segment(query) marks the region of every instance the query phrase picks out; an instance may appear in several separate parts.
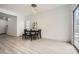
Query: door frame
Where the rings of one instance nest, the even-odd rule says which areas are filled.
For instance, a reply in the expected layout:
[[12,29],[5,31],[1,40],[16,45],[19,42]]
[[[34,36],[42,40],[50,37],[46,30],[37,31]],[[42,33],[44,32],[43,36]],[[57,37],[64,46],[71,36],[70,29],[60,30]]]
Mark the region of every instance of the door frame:
[[75,47],[79,54],[79,49],[75,46],[75,42],[74,44],[75,38],[74,39],[75,36],[75,30],[74,32],[75,24],[74,26],[75,22],[74,13],[79,6],[79,3],[73,11],[73,46]]

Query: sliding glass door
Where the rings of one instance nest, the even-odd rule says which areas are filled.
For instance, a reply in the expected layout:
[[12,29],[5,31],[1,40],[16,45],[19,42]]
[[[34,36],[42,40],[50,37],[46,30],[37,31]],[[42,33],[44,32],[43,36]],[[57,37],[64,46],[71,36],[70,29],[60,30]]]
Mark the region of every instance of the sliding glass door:
[[74,45],[79,51],[79,5],[76,5],[78,6],[74,9],[73,14],[73,32],[74,40],[73,43],[74,41]]

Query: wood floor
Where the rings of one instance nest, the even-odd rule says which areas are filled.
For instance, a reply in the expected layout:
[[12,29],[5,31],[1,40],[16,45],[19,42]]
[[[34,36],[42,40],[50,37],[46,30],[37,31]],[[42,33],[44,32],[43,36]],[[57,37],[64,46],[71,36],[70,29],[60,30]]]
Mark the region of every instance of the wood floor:
[[22,40],[21,37],[16,37],[5,35],[0,35],[0,53],[3,54],[76,54],[77,52],[73,46],[67,43],[63,42],[54,41],[54,40],[45,39],[33,40],[32,42],[29,40],[24,40],[26,39]]

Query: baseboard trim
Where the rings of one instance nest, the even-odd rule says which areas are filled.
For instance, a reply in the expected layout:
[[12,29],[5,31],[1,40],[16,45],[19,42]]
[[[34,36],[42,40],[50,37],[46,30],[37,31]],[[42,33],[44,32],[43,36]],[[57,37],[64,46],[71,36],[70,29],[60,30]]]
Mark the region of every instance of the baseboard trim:
[[69,43],[69,41],[62,40],[52,39],[54,38],[50,39],[52,38],[41,37],[44,39],[48,39],[56,41],[63,42]]

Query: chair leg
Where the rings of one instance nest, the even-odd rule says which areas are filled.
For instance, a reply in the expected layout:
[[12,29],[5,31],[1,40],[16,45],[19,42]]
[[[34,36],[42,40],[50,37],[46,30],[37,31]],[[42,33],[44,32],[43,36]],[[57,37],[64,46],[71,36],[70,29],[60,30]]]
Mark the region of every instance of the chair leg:
[[26,36],[25,34],[25,38],[26,40]]
[[38,40],[39,39],[39,35],[37,35]]
[[40,35],[40,40],[41,38],[41,33]]
[[31,42],[32,40],[32,36],[30,36],[31,38]]
[[22,37],[22,41],[24,37],[24,36],[23,34]]

